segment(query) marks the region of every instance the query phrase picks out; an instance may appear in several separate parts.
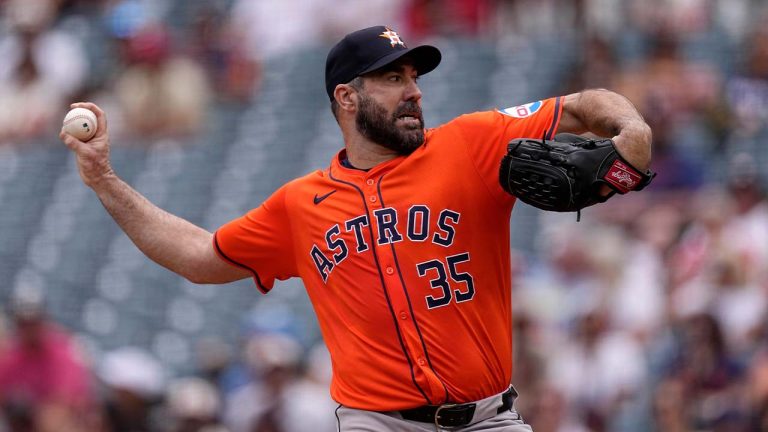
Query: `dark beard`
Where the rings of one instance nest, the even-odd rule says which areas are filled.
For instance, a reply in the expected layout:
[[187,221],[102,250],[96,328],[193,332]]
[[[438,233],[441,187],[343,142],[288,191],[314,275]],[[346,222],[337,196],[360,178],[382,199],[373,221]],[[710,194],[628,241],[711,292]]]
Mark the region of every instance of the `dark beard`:
[[[392,116],[388,116],[384,107],[370,97],[361,92],[359,108],[356,117],[356,124],[358,131],[370,141],[395,151],[401,155],[408,155],[422,145],[424,141],[424,123],[420,107],[414,102],[407,102],[400,106]],[[396,124],[398,117],[405,113],[410,113],[418,118],[419,122],[418,128],[406,128]]]

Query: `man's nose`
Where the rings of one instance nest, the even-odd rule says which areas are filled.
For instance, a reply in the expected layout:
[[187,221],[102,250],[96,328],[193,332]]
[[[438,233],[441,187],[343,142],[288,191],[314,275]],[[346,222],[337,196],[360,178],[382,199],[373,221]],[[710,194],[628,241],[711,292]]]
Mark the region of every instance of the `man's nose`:
[[422,98],[422,93],[416,81],[415,80],[411,80],[408,85],[405,91],[404,96],[404,100],[418,101]]

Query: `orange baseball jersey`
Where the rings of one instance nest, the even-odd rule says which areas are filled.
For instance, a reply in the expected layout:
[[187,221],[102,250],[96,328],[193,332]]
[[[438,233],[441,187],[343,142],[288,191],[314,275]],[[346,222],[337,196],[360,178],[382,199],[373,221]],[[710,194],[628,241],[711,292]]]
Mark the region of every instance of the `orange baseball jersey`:
[[259,207],[221,227],[214,235],[214,245],[222,259],[251,271],[258,288],[266,294],[277,280],[301,276],[316,313],[323,336],[331,354],[333,370],[331,394],[335,401],[348,407],[379,411],[399,410],[430,404],[471,402],[502,392],[510,384],[512,372],[511,273],[510,263],[509,220],[515,198],[503,191],[498,180],[500,162],[509,140],[519,137],[551,137],[557,127],[562,110],[560,97],[501,110],[467,114],[426,132],[424,145],[409,155],[398,157],[365,171],[343,166],[344,149],[333,159],[329,167],[285,184]]

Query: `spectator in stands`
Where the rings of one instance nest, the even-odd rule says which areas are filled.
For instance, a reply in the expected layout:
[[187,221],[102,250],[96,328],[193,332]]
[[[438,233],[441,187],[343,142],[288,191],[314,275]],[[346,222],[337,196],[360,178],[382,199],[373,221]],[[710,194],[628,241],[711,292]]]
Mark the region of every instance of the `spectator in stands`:
[[567,85],[570,89],[581,88],[609,88],[613,87],[615,77],[618,75],[619,66],[610,41],[605,39],[605,35],[587,35],[582,45],[583,54],[578,57],[575,73],[569,78],[573,81]]
[[231,24],[226,12],[211,5],[207,4],[196,11],[192,25],[192,33],[191,54],[204,65],[212,82],[212,86],[217,98],[224,101],[249,102],[253,98],[260,88],[262,72],[260,59],[252,56],[247,49],[247,40],[242,37],[243,30]]
[[[292,325],[272,327],[249,323],[253,326],[244,347],[243,357],[250,373],[251,381],[227,395],[224,414],[225,424],[234,432],[331,432],[337,429],[334,414],[337,404],[330,399],[329,388],[331,374],[329,353],[323,344],[317,345],[306,353],[297,337],[291,330]],[[302,358],[306,359],[306,365],[302,369]]]
[[713,280],[714,288],[713,299],[709,309],[720,324],[725,338],[729,343],[734,355],[741,359],[746,359],[752,354],[768,310],[768,298],[765,292],[765,288],[749,282],[745,270],[744,263],[739,255],[735,254],[721,256],[712,264],[714,276]]
[[[677,409],[676,422],[684,423],[687,430],[713,430],[718,431],[747,430],[747,418],[744,401],[737,396],[743,387],[743,371],[730,355],[726,340],[716,319],[708,314],[696,314],[680,322],[675,354],[669,360],[667,373],[657,390],[655,407],[669,409],[666,414],[672,416]],[[674,404],[667,399],[676,393]],[[665,426],[659,423],[660,428]]]
[[324,7],[331,7],[335,9],[336,5],[322,0],[263,0],[259,1],[243,0],[236,0],[232,6],[230,16],[230,24],[235,34],[245,45],[249,57],[257,62],[266,59],[272,59],[288,51],[295,52],[317,44],[321,39],[321,34]]
[[569,396],[568,409],[573,416],[580,419],[590,430],[598,432],[613,430],[609,427],[614,416],[621,411],[622,406],[626,401],[636,397],[645,377],[642,346],[627,333],[614,330],[608,320],[608,315],[599,309],[582,316],[575,325],[573,331],[552,354],[554,358],[550,361],[549,382],[562,393]]
[[80,90],[87,73],[87,57],[79,40],[71,35],[52,27],[57,11],[57,3],[53,0],[9,0],[2,5],[4,14],[7,18],[11,32],[0,39],[0,132],[0,143],[37,138],[52,134],[61,118],[63,104]]
[[288,334],[279,332],[268,332],[253,334],[245,344],[244,351],[245,361],[251,372],[251,382],[231,393],[226,401],[225,424],[234,432],[290,432],[285,427],[284,421],[290,409],[290,401],[286,399],[286,390],[295,381],[302,352],[300,344]]
[[195,61],[177,53],[172,45],[169,31],[164,25],[157,23],[148,23],[125,39],[124,61],[126,66],[117,78],[115,85],[115,93],[123,115],[125,131],[143,137],[181,136],[196,133],[202,128],[210,96],[209,82],[202,67]]
[[668,306],[672,317],[683,318],[706,312],[712,302],[716,301],[713,281],[716,257],[730,255],[729,242],[724,235],[724,226],[734,213],[732,197],[719,187],[714,186],[700,190],[690,198],[686,218],[688,222],[679,240],[673,247],[667,264],[668,282]]
[[727,99],[735,117],[734,132],[741,140],[747,137],[753,137],[768,128],[768,31],[762,26],[758,26],[750,37],[745,46],[747,53],[747,60],[743,71],[729,80],[726,86]]
[[650,35],[651,51],[648,59],[624,68],[621,74],[617,76],[615,84],[619,90],[637,105],[654,132],[654,164],[659,173],[652,188],[659,190],[685,191],[701,186],[704,175],[700,159],[691,155],[704,155],[713,150],[716,141],[714,132],[709,129],[710,121],[722,104],[721,97],[722,73],[709,64],[690,62],[681,55],[680,40],[676,33],[666,30],[662,30]]
[[539,249],[542,261],[541,265],[532,266],[531,270],[521,276],[515,291],[515,304],[532,316],[536,316],[546,331],[557,331],[573,323],[576,319],[597,308],[604,299],[604,287],[600,283],[592,258],[587,251],[592,243],[591,233],[584,229],[573,229],[574,220],[558,220],[559,214],[550,213],[543,216],[548,228],[541,232]]
[[143,349],[135,347],[122,347],[106,354],[101,360],[98,370],[98,375],[104,385],[104,414],[104,426],[109,431],[119,432],[123,431],[138,432],[148,432],[157,430],[162,419],[155,415],[165,387],[165,374],[161,365],[156,358]]
[[766,175],[762,174],[755,156],[747,153],[737,153],[729,162],[729,174],[726,186],[729,194],[733,197],[735,214],[729,219],[725,228],[725,235],[732,244],[747,279],[746,283],[761,285],[768,283],[768,230],[768,200],[766,196]]
[[216,387],[218,392],[225,394],[248,382],[247,373],[243,372],[241,366],[233,364],[234,350],[231,344],[221,338],[215,337],[205,337],[196,342],[194,350],[195,351],[196,375],[206,380]]
[[618,328],[628,332],[644,343],[655,337],[665,324],[667,316],[667,256],[678,240],[685,220],[678,206],[657,200],[638,212],[627,223],[627,230],[614,242],[616,246],[611,248],[599,247],[605,259],[603,267],[616,270],[617,276],[611,290],[609,312],[613,322]]
[[529,314],[521,311],[516,314],[513,325],[515,329],[514,335],[518,348],[515,354],[515,366],[513,380],[521,393],[529,396],[519,399],[518,411],[525,414],[524,420],[537,432],[572,432],[586,432],[581,419],[577,418],[570,412],[566,411],[567,396],[554,387],[546,378],[547,369],[549,364],[544,340],[547,336],[537,321]]
[[79,351],[67,331],[56,325],[45,315],[43,295],[39,290],[19,289],[10,303],[10,312],[14,325],[14,331],[6,347],[0,353],[0,408],[11,432],[21,432],[34,431],[47,432],[85,430],[93,430],[97,420],[94,416],[95,400],[92,387],[91,375]]
[[208,382],[200,378],[190,377],[175,379],[168,386],[166,397],[167,412],[171,415],[167,422],[169,432],[227,432],[226,428],[218,422],[218,418],[221,404],[219,395],[215,387]]
[[[248,100],[260,86],[262,63],[276,59],[287,52],[295,52],[320,46],[329,41],[336,41],[350,31],[350,22],[359,28],[384,22],[395,27],[402,18],[404,0],[371,0],[364,2],[357,0],[265,0],[258,1],[237,0],[232,6],[227,20],[219,31],[213,31],[213,39],[219,46],[210,51],[220,53],[220,82],[226,94],[237,100]],[[211,18],[209,10],[201,12],[199,24],[202,25]],[[325,12],[332,9],[333,13]]]
[[304,360],[304,366],[294,383],[286,389],[285,396],[293,408],[285,411],[285,430],[300,432],[332,432],[337,430],[334,416],[333,414],[338,405],[331,398],[328,390],[330,385],[332,372],[330,355],[324,343],[320,342],[309,350]]
[[722,239],[724,246],[715,252],[714,261],[710,267],[714,274],[712,282],[716,291],[712,302],[711,311],[718,319],[723,327],[724,334],[737,354],[746,355],[751,354],[768,308],[768,297],[765,292],[768,287],[768,215],[768,206],[757,165],[753,156],[746,153],[739,153],[730,160],[729,174],[725,191],[732,199],[734,210],[723,226]]

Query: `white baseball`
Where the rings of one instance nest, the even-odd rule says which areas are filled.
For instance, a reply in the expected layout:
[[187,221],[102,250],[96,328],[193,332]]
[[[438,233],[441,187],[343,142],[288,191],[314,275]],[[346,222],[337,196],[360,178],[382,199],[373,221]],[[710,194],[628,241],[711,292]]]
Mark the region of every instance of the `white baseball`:
[[63,127],[66,132],[82,141],[88,141],[93,137],[97,130],[97,119],[95,114],[91,111],[85,108],[74,108],[67,113],[63,121]]

